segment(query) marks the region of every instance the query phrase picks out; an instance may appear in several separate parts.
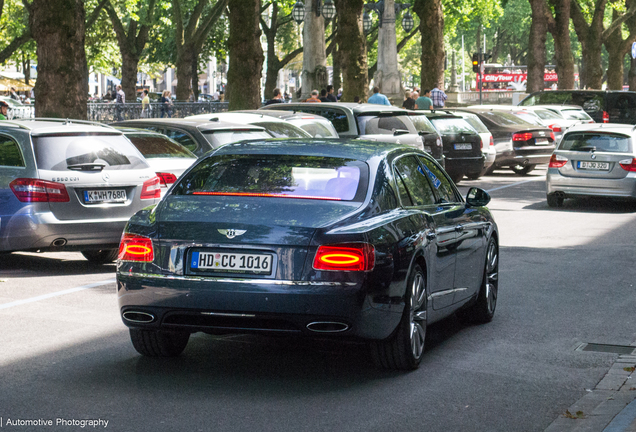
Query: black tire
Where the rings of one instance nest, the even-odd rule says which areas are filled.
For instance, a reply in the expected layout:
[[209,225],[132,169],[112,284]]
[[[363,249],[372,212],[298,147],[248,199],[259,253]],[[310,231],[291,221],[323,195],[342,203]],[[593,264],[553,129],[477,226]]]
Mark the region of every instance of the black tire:
[[545,197],[547,198],[547,203],[549,207],[562,207],[564,202],[564,197],[556,194],[549,194]]
[[469,307],[458,311],[457,315],[461,321],[468,323],[487,323],[493,320],[496,307],[498,291],[498,266],[499,260],[497,239],[490,238],[486,252],[486,259],[482,281],[476,302]]
[[447,170],[447,172],[454,183],[459,183],[464,177],[464,173],[460,173],[452,171],[448,172]]
[[105,264],[110,263],[116,260],[118,255],[118,249],[106,249],[104,250],[89,250],[81,251],[82,255],[90,262],[94,264]]
[[493,174],[494,170],[497,168],[494,164],[489,167],[485,169],[481,172],[481,176],[489,175]]
[[414,370],[419,366],[424,350],[427,323],[426,318],[427,301],[426,292],[426,278],[425,274],[419,265],[415,266],[407,282],[407,291],[405,295],[405,307],[401,321],[392,336],[385,340],[372,343],[372,350],[375,363],[381,368],[393,370]]
[[470,173],[465,175],[468,180],[478,180],[481,176],[482,175],[481,172],[477,172],[479,173]]
[[190,334],[186,332],[173,332],[136,329],[129,329],[132,343],[137,352],[144,356],[153,357],[174,357],[180,355],[186,347],[189,340]]
[[536,166],[535,164],[530,164],[525,166],[519,165],[513,166],[511,167],[512,171],[516,173],[518,175],[525,175],[533,171]]

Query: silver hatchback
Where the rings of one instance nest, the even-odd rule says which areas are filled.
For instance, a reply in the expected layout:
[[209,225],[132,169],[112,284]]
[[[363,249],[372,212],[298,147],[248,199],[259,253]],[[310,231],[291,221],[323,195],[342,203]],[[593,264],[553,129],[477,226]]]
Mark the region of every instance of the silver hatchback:
[[0,121],[0,252],[21,251],[81,251],[88,260],[97,263],[113,262],[117,257],[118,246],[124,226],[132,215],[141,209],[157,202],[160,197],[160,181],[141,154],[121,132],[110,127],[87,122],[44,120]]
[[636,198],[636,154],[634,148],[636,137],[635,127],[631,125],[597,123],[575,126],[568,130],[551,157],[547,175],[547,200],[549,207],[562,207],[565,198],[585,196],[596,196],[620,198]]

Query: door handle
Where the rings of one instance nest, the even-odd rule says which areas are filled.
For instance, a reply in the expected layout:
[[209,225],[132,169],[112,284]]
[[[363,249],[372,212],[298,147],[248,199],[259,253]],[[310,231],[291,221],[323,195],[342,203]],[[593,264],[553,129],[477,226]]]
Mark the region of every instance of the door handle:
[[462,232],[464,229],[463,225],[458,225],[455,227],[455,231],[458,232]]
[[426,236],[427,240],[431,241],[435,239],[437,236],[436,232],[430,231],[426,233]]

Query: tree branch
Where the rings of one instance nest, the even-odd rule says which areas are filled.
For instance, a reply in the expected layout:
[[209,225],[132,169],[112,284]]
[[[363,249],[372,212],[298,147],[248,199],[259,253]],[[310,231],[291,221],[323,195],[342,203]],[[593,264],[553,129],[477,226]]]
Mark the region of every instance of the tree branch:
[[94,24],[97,20],[101,12],[101,11],[109,1],[110,0],[101,0],[100,2],[87,18],[85,26],[86,30],[90,29]]
[[280,62],[281,67],[285,66],[298,56],[300,54],[304,51],[302,47],[300,47],[286,55]]
[[603,31],[602,36],[603,42],[615,31],[621,28],[623,23],[630,18],[636,14],[636,4],[634,4],[623,14],[617,19],[613,21],[609,27]]
[[217,2],[207,16],[203,19],[203,23],[199,27],[193,37],[196,46],[198,47],[202,46],[205,41],[205,39],[211,30],[218,20],[224,13],[228,2],[228,0],[217,0]]
[[199,0],[192,12],[188,20],[188,23],[185,29],[186,39],[188,39],[194,36],[198,26],[201,16],[203,12],[204,8],[208,1],[206,0]]
[[27,28],[23,34],[13,39],[11,43],[0,52],[0,63],[4,63],[14,52],[24,44],[32,39],[32,35],[31,34],[30,29]]
[[415,27],[415,29],[410,33],[403,38],[397,45],[397,52],[399,53],[400,51],[413,36],[419,31],[419,27]]

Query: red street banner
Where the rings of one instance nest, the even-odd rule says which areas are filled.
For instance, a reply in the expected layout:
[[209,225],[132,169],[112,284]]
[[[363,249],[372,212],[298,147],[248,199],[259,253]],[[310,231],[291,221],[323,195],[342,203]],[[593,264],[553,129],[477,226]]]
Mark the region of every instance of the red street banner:
[[[483,74],[483,82],[506,82],[504,83],[513,82],[522,82],[527,80],[527,74],[523,73],[512,74],[500,73],[493,74]],[[544,81],[549,82],[554,82],[558,81],[557,73],[552,72],[544,74]]]

